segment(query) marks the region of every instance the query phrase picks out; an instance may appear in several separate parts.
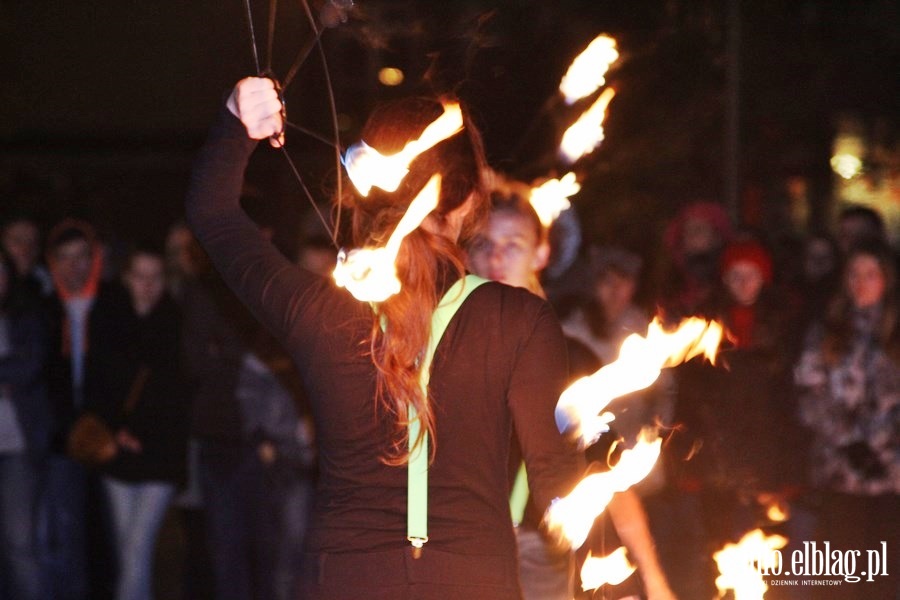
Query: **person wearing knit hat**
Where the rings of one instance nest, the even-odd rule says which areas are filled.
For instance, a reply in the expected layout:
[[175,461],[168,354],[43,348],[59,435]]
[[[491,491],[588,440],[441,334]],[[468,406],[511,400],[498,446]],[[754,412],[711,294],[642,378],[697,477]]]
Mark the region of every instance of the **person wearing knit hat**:
[[721,258],[721,272],[724,274],[730,267],[739,262],[749,262],[756,266],[766,283],[771,283],[773,276],[773,267],[771,255],[767,249],[759,242],[755,240],[740,240],[732,243],[725,248]]
[[[670,476],[686,507],[699,507],[694,524],[708,547],[719,547],[747,531],[748,524],[760,522],[770,504],[790,502],[796,495],[803,479],[805,442],[796,419],[789,375],[792,361],[793,320],[789,305],[773,283],[773,259],[763,244],[754,238],[741,238],[725,246],[719,260],[719,285],[712,295],[705,314],[723,324],[727,336],[720,347],[715,365],[695,361],[675,368],[678,387],[674,421],[682,428],[668,445]],[[685,551],[696,557],[697,547]],[[789,535],[791,540],[805,538]]]
[[663,254],[657,268],[657,305],[665,320],[674,324],[681,318],[697,315],[710,300],[717,283],[718,267],[722,249],[733,238],[733,230],[727,214],[719,203],[707,201],[698,201],[686,204],[668,224],[663,235]]
[[764,287],[772,283],[772,261],[768,252],[759,242],[748,240],[733,243],[726,248],[721,257],[721,271],[722,279],[733,304],[729,313],[735,344],[739,347],[746,346],[752,342],[755,311],[754,307]]

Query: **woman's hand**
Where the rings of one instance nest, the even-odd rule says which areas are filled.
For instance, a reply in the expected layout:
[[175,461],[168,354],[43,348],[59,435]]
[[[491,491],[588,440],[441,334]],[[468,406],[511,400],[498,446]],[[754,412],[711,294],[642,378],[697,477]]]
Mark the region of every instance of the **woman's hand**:
[[283,106],[273,79],[261,77],[249,77],[238,81],[227,101],[227,107],[244,125],[250,138],[260,140],[268,138],[273,147],[281,147],[284,143],[284,122],[282,110]]

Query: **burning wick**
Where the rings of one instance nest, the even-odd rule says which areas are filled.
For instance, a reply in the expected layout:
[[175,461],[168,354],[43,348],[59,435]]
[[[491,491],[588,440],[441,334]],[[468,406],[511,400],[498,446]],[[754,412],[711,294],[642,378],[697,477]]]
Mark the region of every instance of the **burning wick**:
[[605,584],[618,585],[630,576],[637,568],[627,559],[625,547],[621,547],[604,557],[595,557],[589,552],[581,570],[582,589],[586,591],[596,589]]
[[544,227],[549,227],[559,216],[562,212],[570,208],[571,204],[568,198],[579,192],[582,186],[577,182],[575,173],[570,172],[559,179],[551,179],[531,189],[529,200]]
[[659,319],[655,318],[649,325],[646,338],[633,333],[623,343],[617,360],[603,367],[592,375],[577,380],[561,394],[555,413],[557,426],[561,433],[568,433],[577,438],[582,449],[589,446],[603,433],[608,431],[608,424],[613,418],[610,413],[600,413],[612,399],[649,387],[657,380],[662,368],[674,366],[703,353],[712,363],[723,333],[722,327],[718,322],[695,318],[684,319],[675,331],[668,332],[663,329]]
[[729,543],[721,550],[713,555],[720,573],[715,582],[722,598],[728,590],[733,590],[736,600],[762,600],[768,587],[761,574],[761,569],[769,570],[777,566],[779,554],[775,551],[787,545],[787,538],[779,535],[766,536],[760,528],[746,533],[737,544]]
[[444,104],[444,113],[426,127],[418,139],[408,142],[400,152],[387,156],[383,155],[362,140],[349,148],[341,159],[350,179],[361,195],[367,196],[372,187],[378,187],[388,192],[394,192],[408,172],[408,167],[417,156],[444,140],[454,135],[463,129],[463,121],[460,106],[456,103]]
[[548,509],[544,519],[550,534],[563,537],[574,548],[578,548],[584,543],[596,517],[603,512],[615,493],[626,490],[647,476],[655,464],[660,453],[662,440],[658,437],[655,428],[643,428],[634,447],[623,451],[619,462],[609,471],[590,474],[580,481],[569,495],[555,500]]
[[605,75],[612,63],[619,58],[615,39],[605,35],[599,35],[574,59],[559,85],[559,89],[565,98],[566,104],[571,105],[595,92],[601,86],[605,84]]
[[604,131],[602,126],[606,116],[608,105],[615,95],[614,89],[606,88],[591,107],[584,112],[564,133],[559,150],[560,157],[570,165],[583,156],[593,151],[604,139]]
[[354,249],[347,252],[341,249],[333,276],[337,285],[345,288],[358,300],[368,302],[381,302],[400,291],[401,284],[398,278],[395,263],[403,239],[418,227],[428,214],[436,208],[439,199],[441,179],[440,175],[434,175],[411,203],[407,211],[401,219],[384,247]]

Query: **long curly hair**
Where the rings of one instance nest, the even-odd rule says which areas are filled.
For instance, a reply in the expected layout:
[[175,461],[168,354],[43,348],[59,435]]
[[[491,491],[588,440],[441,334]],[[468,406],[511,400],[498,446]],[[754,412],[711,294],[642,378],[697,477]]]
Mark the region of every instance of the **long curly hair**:
[[[413,406],[420,424],[419,435],[413,442],[414,449],[421,444],[425,433],[435,441],[434,410],[420,386],[421,360],[429,340],[432,314],[443,292],[457,279],[466,273],[460,246],[474,234],[487,214],[487,197],[483,180],[485,162],[481,136],[464,110],[464,129],[420,155],[412,162],[408,173],[397,190],[390,194],[374,187],[365,198],[358,196],[350,185],[346,186],[342,201],[350,210],[351,237],[354,247],[383,246],[417,194],[434,174],[442,175],[440,198],[437,207],[428,217],[433,227],[419,227],[403,240],[397,260],[397,273],[402,285],[400,292],[374,307],[371,338],[371,354],[377,370],[376,405],[393,417],[395,425],[390,451],[381,460],[392,465],[406,464],[409,456],[408,409]],[[362,131],[363,141],[386,156],[401,150],[406,143],[419,137],[425,127],[443,113],[442,102],[434,98],[415,97],[384,104],[374,111]],[[451,213],[469,202],[458,240],[455,234],[442,235]],[[436,444],[432,442],[430,451],[432,456]]]

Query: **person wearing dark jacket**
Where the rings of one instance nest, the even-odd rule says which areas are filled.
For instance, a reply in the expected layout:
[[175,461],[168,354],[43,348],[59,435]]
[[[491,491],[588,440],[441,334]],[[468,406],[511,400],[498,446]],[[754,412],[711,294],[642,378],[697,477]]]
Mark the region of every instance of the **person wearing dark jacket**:
[[179,484],[183,483],[186,468],[187,408],[179,363],[180,314],[177,306],[165,291],[164,256],[152,249],[138,249],[130,255],[123,277],[125,287],[100,298],[90,323],[91,351],[87,364],[85,387],[86,408],[104,421],[114,436],[113,458],[101,467],[103,484],[109,499],[119,567],[116,600],[149,600],[152,596],[152,561],[157,535],[167,508]]
[[83,391],[86,359],[91,347],[88,326],[97,298],[105,293],[107,287],[101,284],[103,253],[92,226],[82,220],[64,219],[51,230],[47,244],[47,261],[55,291],[45,303],[50,335],[47,364],[47,388],[54,419],[51,435],[51,450],[42,487],[39,512],[42,523],[38,537],[42,560],[47,568],[47,598],[80,600],[96,594],[97,589],[107,587],[107,565],[102,550],[105,544],[102,508],[96,484],[84,467],[66,454],[66,443],[71,427],[84,407]]
[[4,254],[0,254],[0,597],[33,600],[43,599],[39,562],[35,540],[35,520],[39,477],[48,447],[51,415],[47,401],[43,368],[47,349],[47,333],[44,321],[33,302],[29,302],[19,294],[25,290],[16,284],[11,263]]

